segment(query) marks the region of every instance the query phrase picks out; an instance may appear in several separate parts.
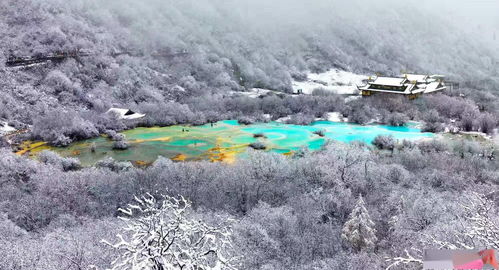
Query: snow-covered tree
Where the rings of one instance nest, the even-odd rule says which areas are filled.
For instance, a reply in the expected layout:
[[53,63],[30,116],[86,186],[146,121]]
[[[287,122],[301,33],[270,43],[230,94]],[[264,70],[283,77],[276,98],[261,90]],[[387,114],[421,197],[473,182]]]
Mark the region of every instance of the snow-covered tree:
[[[495,249],[499,249],[499,223],[494,208],[494,202],[486,197],[485,195],[473,192],[467,197],[468,203],[461,205],[465,213],[464,217],[461,221],[462,227],[453,232],[449,232],[445,237],[448,238],[443,240],[433,236],[429,236],[429,240],[432,244],[436,244],[439,249],[473,249],[482,247]],[[413,255],[405,249],[406,257],[387,258],[387,262],[391,263],[386,269],[390,269],[397,266],[418,265],[422,264],[422,259],[421,250],[413,250],[418,255]]]
[[364,201],[361,195],[359,195],[359,198],[353,210],[349,216],[348,221],[344,225],[342,231],[342,239],[349,243],[355,251],[368,250],[373,250],[376,244],[377,239],[376,235],[376,231],[374,227],[374,223],[370,217]]
[[160,202],[153,196],[148,194],[139,198],[135,197],[136,204],[130,206],[126,209],[118,209],[130,218],[122,218],[126,223],[125,231],[131,236],[126,237],[118,233],[119,242],[112,244],[103,239],[103,243],[107,244],[120,251],[120,255],[112,264],[112,269],[142,269],[167,270],[181,269],[185,270],[230,269],[236,269],[235,257],[231,255],[232,249],[231,236],[232,232],[229,226],[214,227],[203,222],[192,218],[187,214],[192,204],[182,196],[178,198],[162,195]]
[[494,207],[494,201],[488,199],[485,195],[477,193],[473,193],[468,196],[468,203],[460,205],[466,213],[462,221],[463,226],[451,235],[451,239],[447,240],[439,240],[434,237],[430,237],[440,248],[455,249],[473,249],[478,247],[482,247],[495,249],[499,249],[499,220],[497,217]]

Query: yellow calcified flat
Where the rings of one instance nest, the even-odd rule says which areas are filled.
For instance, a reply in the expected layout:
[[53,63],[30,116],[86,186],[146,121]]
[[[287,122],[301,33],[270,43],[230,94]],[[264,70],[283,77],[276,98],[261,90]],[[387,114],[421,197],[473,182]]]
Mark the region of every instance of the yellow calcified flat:
[[176,155],[176,156],[172,158],[172,160],[177,161],[185,161],[187,157],[187,156],[183,154],[180,154]]
[[231,164],[235,162],[236,160],[236,156],[237,152],[232,152],[228,151],[226,152],[212,153],[208,154],[209,156],[209,160],[213,162],[223,162]]
[[242,144],[238,145],[234,145],[227,147],[220,147],[218,144],[217,146],[210,149],[204,154],[202,155],[207,156],[208,160],[212,161],[213,162],[221,162],[230,163],[230,164],[235,162],[237,154],[239,154],[245,151],[248,145],[246,144]]
[[133,161],[132,163],[137,166],[142,167],[146,167],[151,165],[153,163],[151,162],[144,161],[140,160],[136,160],[138,161]]
[[167,142],[171,140],[171,137],[160,137],[162,138],[145,139],[136,139],[131,142],[137,143],[150,142],[156,141],[159,142]]
[[15,153],[18,155],[23,155],[27,153],[34,154],[41,152],[41,151],[50,149],[50,146],[46,143],[48,142],[38,142],[26,141],[21,144],[21,150],[20,150]]

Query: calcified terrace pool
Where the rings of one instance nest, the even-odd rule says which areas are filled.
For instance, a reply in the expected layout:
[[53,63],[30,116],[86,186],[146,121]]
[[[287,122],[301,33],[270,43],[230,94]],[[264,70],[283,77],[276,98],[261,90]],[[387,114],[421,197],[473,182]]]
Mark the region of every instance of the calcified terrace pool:
[[[116,160],[122,160],[145,164],[153,162],[159,155],[176,160],[205,160],[233,162],[238,156],[243,158],[250,143],[261,142],[266,146],[266,151],[290,155],[304,146],[312,150],[319,150],[327,139],[343,142],[361,141],[370,144],[377,135],[391,135],[397,139],[417,140],[417,139],[433,137],[433,133],[422,133],[419,129],[412,127],[397,127],[381,125],[370,125],[364,126],[348,123],[324,121],[318,121],[308,126],[285,124],[275,122],[246,125],[240,125],[234,120],[228,120],[199,126],[181,126],[138,128],[122,132],[126,137],[130,146],[127,150],[112,150],[113,141],[103,136],[74,143],[67,147],[50,147],[41,145],[30,150],[30,155],[34,156],[41,151],[47,149],[54,151],[63,156],[79,158],[83,165],[91,165],[98,161],[107,157],[111,157]],[[319,130],[325,131],[323,138],[313,132]],[[95,144],[95,152],[91,152],[91,144]],[[255,137],[254,134],[260,134],[265,137]]]

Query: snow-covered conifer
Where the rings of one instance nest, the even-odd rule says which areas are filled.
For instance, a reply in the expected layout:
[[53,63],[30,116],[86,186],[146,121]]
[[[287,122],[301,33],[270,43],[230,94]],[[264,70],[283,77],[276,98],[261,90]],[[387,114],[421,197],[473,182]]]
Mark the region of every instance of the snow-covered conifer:
[[376,235],[376,231],[374,227],[374,223],[370,217],[364,201],[361,195],[360,195],[355,207],[349,216],[348,221],[344,225],[342,231],[342,239],[349,243],[355,251],[368,250],[373,250],[376,244],[377,239]]

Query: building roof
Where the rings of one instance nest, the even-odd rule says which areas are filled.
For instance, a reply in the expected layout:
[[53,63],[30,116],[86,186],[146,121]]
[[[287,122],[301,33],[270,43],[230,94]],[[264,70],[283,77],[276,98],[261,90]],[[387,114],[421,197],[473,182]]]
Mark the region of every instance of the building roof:
[[428,78],[428,75],[424,75],[410,74],[404,74],[405,77],[410,81],[422,82],[426,82]]
[[405,78],[384,77],[378,77],[372,82],[369,83],[372,84],[381,85],[396,86],[402,86],[406,80]]
[[128,120],[141,118],[145,116],[145,114],[142,114],[134,112],[128,109],[118,108],[111,108],[106,112],[109,113],[113,113],[117,115],[120,119],[126,119]]
[[433,79],[444,79],[445,77],[445,75],[441,75],[436,74],[428,76]]
[[366,85],[358,87],[359,90],[363,90],[368,91],[377,92],[394,93],[407,95],[411,94],[428,93],[442,90],[446,89],[445,84],[439,80],[437,82],[437,78],[440,79],[444,77],[441,75],[434,75],[430,76],[426,75],[408,74],[404,74],[403,77],[378,77],[371,81]]
[[443,90],[441,89],[446,87],[439,82],[432,82],[427,85],[426,90],[425,92],[430,93],[428,92],[433,92],[437,91],[441,90]]
[[403,84],[403,86],[406,86],[405,90],[403,91],[387,89],[376,89],[370,88],[370,86],[369,84],[361,87],[358,87],[359,90],[364,90],[376,92],[393,93],[400,94],[404,94],[406,95],[411,94],[415,91],[412,90],[415,88],[415,84],[405,83],[407,84]]

